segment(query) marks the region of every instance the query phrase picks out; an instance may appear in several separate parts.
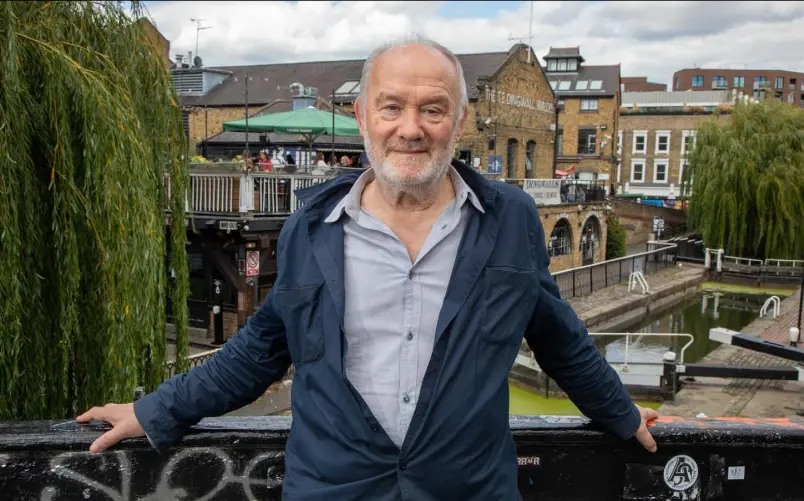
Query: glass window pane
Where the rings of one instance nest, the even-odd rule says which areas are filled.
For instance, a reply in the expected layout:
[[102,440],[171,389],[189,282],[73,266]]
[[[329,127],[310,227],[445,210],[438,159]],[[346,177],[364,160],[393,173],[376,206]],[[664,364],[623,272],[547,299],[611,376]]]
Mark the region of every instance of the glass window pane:
[[557,86],[558,81],[550,81],[550,85],[553,90],[555,90]]
[[575,59],[569,59],[568,62],[568,70],[571,71],[576,71],[577,69],[577,60]]
[[556,60],[552,59],[549,59],[547,63],[548,67],[548,71],[556,71],[557,67]]
[[565,59],[559,59],[558,62],[558,71],[566,71],[567,69],[567,60]]
[[570,81],[560,81],[558,88],[558,90],[563,91],[570,90],[570,87],[572,82]]
[[587,90],[588,85],[589,81],[587,80],[580,80],[576,82],[576,90]]
[[602,87],[602,81],[600,80],[592,80],[590,84],[590,90],[600,90]]

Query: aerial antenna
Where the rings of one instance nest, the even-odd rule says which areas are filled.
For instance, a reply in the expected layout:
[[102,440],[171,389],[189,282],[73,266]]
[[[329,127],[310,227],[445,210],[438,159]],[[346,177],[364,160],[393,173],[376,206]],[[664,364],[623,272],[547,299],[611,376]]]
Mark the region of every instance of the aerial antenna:
[[201,26],[202,22],[207,20],[200,18],[191,18],[192,22],[196,23],[197,27],[196,36],[196,48],[195,52],[196,56],[199,56],[198,48],[199,32],[203,30],[212,28],[212,26]]
[[530,6],[529,29],[529,33],[528,37],[524,37],[518,38],[509,36],[509,41],[517,41],[522,42],[527,41],[528,49],[528,55],[527,62],[530,63],[530,54],[532,50],[532,41],[533,37],[532,32],[532,26],[533,6],[533,2],[532,0],[529,2]]

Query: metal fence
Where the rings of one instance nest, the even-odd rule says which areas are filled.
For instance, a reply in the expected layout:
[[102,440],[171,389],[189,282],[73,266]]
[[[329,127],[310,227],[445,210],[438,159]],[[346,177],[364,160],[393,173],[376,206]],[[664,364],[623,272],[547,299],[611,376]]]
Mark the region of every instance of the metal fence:
[[650,243],[657,248],[649,251],[620,258],[558,272],[552,274],[554,280],[559,287],[562,297],[571,298],[584,296],[613,285],[627,282],[631,273],[638,271],[647,275],[676,265],[677,244],[665,243]]
[[[189,368],[191,369],[202,364],[212,358],[221,348],[216,349],[192,355],[187,358],[189,364]],[[166,365],[166,380],[177,374],[176,369],[176,362],[175,361],[169,361]]]

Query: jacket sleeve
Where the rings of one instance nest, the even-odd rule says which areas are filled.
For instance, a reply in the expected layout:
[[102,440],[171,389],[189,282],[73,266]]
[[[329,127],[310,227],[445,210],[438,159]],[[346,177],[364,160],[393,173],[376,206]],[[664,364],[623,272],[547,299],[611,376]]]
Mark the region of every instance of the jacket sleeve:
[[559,289],[548,270],[549,260],[545,243],[545,234],[534,203],[530,203],[529,212],[532,252],[535,257],[538,273],[539,299],[525,334],[526,341],[533,352],[537,362],[547,375],[553,379],[585,416],[596,422],[620,439],[628,439],[632,437],[641,423],[640,415],[614,369],[608,364],[589,336],[586,327],[568,303],[561,298]]

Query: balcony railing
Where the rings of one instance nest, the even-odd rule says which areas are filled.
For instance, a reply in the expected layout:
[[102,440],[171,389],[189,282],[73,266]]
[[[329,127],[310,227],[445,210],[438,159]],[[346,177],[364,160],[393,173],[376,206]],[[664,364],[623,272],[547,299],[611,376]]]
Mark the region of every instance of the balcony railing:
[[[248,173],[239,170],[236,164],[204,163],[206,164],[190,164],[190,185],[185,198],[185,210],[194,214],[204,215],[279,216],[288,215],[301,207],[301,203],[296,197],[295,191],[318,184],[350,171],[363,170],[339,167],[296,166],[292,172],[284,169],[278,169],[272,172],[253,171]],[[169,175],[165,174],[165,188],[169,198],[175,196]]]

